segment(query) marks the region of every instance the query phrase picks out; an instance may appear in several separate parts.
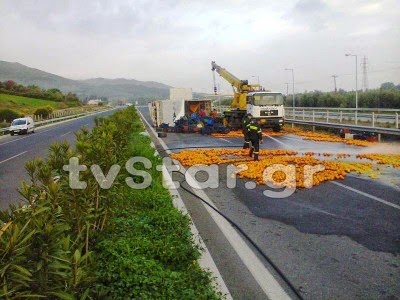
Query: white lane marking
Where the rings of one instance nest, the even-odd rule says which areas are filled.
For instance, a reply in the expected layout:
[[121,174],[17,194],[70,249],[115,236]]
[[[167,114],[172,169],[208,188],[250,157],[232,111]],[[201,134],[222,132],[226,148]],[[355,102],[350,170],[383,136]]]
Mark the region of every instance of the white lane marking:
[[306,142],[309,142],[302,139],[293,138],[293,137],[282,136],[282,138],[287,139],[294,140],[298,142],[308,143]]
[[[195,236],[199,237],[199,242],[201,246],[204,250],[200,259],[199,260],[199,264],[203,267],[208,268],[216,279],[217,287],[226,297],[228,300],[232,299],[232,297],[210,253],[192,220],[191,225],[191,230],[194,235]],[[170,192],[173,198],[173,202],[176,207],[191,218],[177,189],[169,189]],[[164,165],[162,171],[168,186],[170,187],[175,186],[170,175],[166,170]],[[137,110],[140,115],[142,119],[148,126],[155,136],[157,136],[155,130],[150,125],[139,110]],[[171,155],[171,150],[166,150],[168,148],[164,141],[159,138],[158,139],[164,150]]]
[[269,136],[267,137],[279,143],[284,145],[285,146],[290,149],[291,148],[293,147],[277,139],[272,137],[273,136]]
[[71,131],[68,132],[63,134],[59,137],[62,137],[71,133]]
[[[196,237],[199,244],[203,250],[201,256],[199,260],[199,264],[204,268],[213,273],[213,277],[215,278],[216,288],[225,295],[226,299],[229,300],[233,299],[212,257],[199,232],[194,223],[191,219],[190,227],[194,237]],[[172,197],[173,203],[175,207],[185,215],[187,215],[191,218],[186,208],[181,196],[176,188],[170,175],[165,166],[163,165],[162,169],[163,179],[165,180],[168,187],[173,187],[169,191]]]
[[[27,136],[16,139],[0,144],[0,146],[5,145],[9,143],[15,142],[20,140],[25,139],[30,137],[28,134]],[[57,128],[59,128],[59,126],[49,129],[38,132],[35,133],[35,135],[41,134]]]
[[[156,137],[157,137],[157,134],[153,128],[144,117],[142,113],[141,114],[140,110],[137,110],[137,111],[140,115],[142,119],[147,125]],[[167,154],[171,154],[172,152],[170,150],[169,151],[167,146],[162,139],[158,138],[159,141],[163,148]]]
[[[222,232],[248,269],[269,299],[291,299],[289,295],[284,290],[282,287],[275,279],[262,262],[250,248],[230,223],[211,208],[202,202],[203,205],[206,209]],[[203,190],[199,190],[193,189],[193,192],[205,200],[213,206],[216,207],[212,201]],[[160,138],[159,140],[164,149],[168,149],[166,145]],[[156,133],[152,127],[149,127],[153,132],[156,136]],[[184,169],[180,164],[181,170],[185,170]],[[149,126],[147,121],[142,117]],[[193,177],[192,181],[196,181]]]
[[0,146],[13,142],[24,139],[28,138],[30,136],[27,136],[23,137],[9,141],[4,143],[0,144]]
[[[217,225],[248,269],[252,275],[269,299],[291,299],[278,282],[268,270],[257,256],[250,248],[231,224],[225,219],[211,208],[202,202],[202,203]],[[213,206],[216,207],[212,201],[203,190],[197,190],[193,189],[194,193],[205,200]],[[191,176],[189,173],[185,176]],[[193,177],[192,180],[196,180]]]
[[339,217],[338,215],[331,213],[328,212],[324,210],[310,206],[302,204],[296,202],[292,202],[292,205],[295,205],[300,207],[305,208],[319,212],[323,214],[324,214],[335,217]]
[[331,183],[337,185],[354,192],[379,202],[384,204],[395,208],[400,210],[400,206],[392,203],[385,200],[372,195],[366,193],[353,188],[343,184],[333,181],[331,181]]
[[228,140],[223,138],[219,138],[219,139],[227,142],[232,144],[234,143]]
[[2,161],[0,161],[0,164],[10,160],[24,154],[28,152],[29,151],[25,151],[21,153],[20,153],[9,158]]

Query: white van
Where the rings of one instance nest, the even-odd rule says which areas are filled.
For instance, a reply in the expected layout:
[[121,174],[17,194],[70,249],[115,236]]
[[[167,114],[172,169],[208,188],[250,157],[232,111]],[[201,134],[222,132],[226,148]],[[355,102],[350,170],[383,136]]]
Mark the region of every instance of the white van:
[[15,134],[26,134],[30,132],[32,132],[33,133],[35,128],[33,119],[30,117],[23,117],[25,118],[20,118],[13,120],[9,129],[9,131],[12,137]]

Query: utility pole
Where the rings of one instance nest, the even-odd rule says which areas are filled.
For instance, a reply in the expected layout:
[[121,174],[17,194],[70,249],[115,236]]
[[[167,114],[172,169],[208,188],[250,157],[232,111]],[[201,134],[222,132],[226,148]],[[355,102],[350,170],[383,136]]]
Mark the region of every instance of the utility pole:
[[336,75],[332,75],[332,76],[334,79],[334,92],[336,93],[337,92],[336,79],[338,76]]
[[350,56],[355,57],[355,99],[356,97],[355,102],[355,123],[357,126],[358,121],[357,116],[358,118],[358,68],[357,55],[353,54],[346,54],[344,55],[348,57]]
[[366,56],[364,56],[363,61],[362,65],[361,63],[363,70],[363,78],[362,87],[363,91],[367,91],[368,89],[368,83],[367,66],[367,60]]
[[258,83],[259,88],[260,86],[260,82],[259,75],[254,75],[250,77],[256,77],[258,81],[257,80]]
[[[295,98],[294,81],[294,69],[292,68],[285,68],[286,71],[291,71],[292,73],[292,89],[293,95],[292,95],[293,100],[292,107],[292,118],[295,119]],[[294,123],[292,123],[292,128],[294,125]]]

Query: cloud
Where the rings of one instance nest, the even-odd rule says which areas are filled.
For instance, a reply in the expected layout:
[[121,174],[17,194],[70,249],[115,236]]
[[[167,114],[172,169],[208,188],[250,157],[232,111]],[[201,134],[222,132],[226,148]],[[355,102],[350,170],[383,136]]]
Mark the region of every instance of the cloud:
[[[332,0],[328,1],[308,0],[293,1],[223,0],[219,1],[209,0],[198,1],[160,0],[79,1],[69,0],[52,1],[48,0],[34,1],[0,1],[0,60],[15,61],[63,76],[82,79],[92,77],[120,77],[159,81],[174,86],[192,87],[196,90],[212,90],[210,62],[214,60],[240,78],[254,80],[254,76],[259,76],[262,84],[275,90],[287,90],[284,83],[290,81],[289,74],[283,68],[295,68],[296,90],[330,90],[332,85],[332,74],[352,74],[353,66],[343,54],[349,52],[368,56],[372,69],[381,69],[397,67],[393,65],[383,65],[383,61],[397,61],[397,50],[400,46],[398,36],[400,30],[398,20],[399,2],[395,0],[368,1],[346,0]],[[370,85],[379,85],[381,79],[400,78],[396,72],[371,75]],[[353,81],[351,76],[337,78],[341,88],[351,89]],[[230,91],[230,86],[220,79],[220,84]]]
[[286,15],[287,19],[292,21],[297,24],[303,25],[314,31],[322,30],[327,27],[328,22],[335,17],[335,12],[329,9],[328,5],[322,1],[318,0],[299,0],[294,6],[290,13]]

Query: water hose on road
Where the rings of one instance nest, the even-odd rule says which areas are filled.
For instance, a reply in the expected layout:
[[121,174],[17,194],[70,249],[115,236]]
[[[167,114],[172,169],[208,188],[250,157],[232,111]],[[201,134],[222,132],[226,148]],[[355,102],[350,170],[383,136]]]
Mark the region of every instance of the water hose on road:
[[[207,201],[193,192],[189,189],[183,186],[182,183],[187,182],[185,181],[180,182],[180,187],[187,192],[197,198],[209,207],[211,208],[230,223],[231,225],[239,231],[242,236],[244,236],[257,251],[273,268],[275,271],[288,286],[293,293],[300,299],[302,300],[304,299],[299,292],[290,281],[283,273],[279,268],[262,250],[241,228],[239,225],[238,225],[231,219],[211,204]],[[183,173],[179,172],[173,172],[178,174],[185,175]]]
[[[288,286],[293,293],[301,300],[304,300],[303,296],[299,292],[295,287],[279,268],[261,249],[236,223],[207,201],[202,198],[193,192],[189,189],[184,187],[182,183],[187,181],[182,181],[180,185],[182,189],[197,198],[216,212],[224,218],[246,238],[250,243],[268,263],[272,266],[275,271]],[[155,147],[158,152],[164,152],[171,150],[178,150],[192,148],[214,148],[217,146],[209,145],[210,146],[194,147],[196,146],[184,147],[180,147],[165,149],[159,149],[159,147]],[[242,145],[226,145],[222,147],[231,148],[242,148]],[[184,175],[183,173],[179,172],[174,172],[179,174]],[[161,156],[169,156],[165,153]]]

